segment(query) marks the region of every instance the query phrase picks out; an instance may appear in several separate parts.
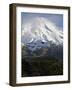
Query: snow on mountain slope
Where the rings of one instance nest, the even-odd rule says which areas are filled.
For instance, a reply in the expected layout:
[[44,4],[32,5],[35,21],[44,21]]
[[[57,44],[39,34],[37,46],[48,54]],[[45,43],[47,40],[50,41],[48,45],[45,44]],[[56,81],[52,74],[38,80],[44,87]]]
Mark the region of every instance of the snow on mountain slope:
[[[51,43],[57,45],[59,45],[63,43],[63,34],[62,29],[61,31],[59,27],[58,27],[53,23],[48,20],[46,20],[46,19],[42,17],[37,17],[39,18],[35,18],[31,21],[27,23],[23,26],[22,35],[21,39],[22,43],[26,44],[24,45],[30,45],[28,44],[36,46],[34,48],[39,46],[40,48],[41,44],[42,44],[46,45],[45,44],[47,45]],[[43,43],[40,43],[41,42]]]

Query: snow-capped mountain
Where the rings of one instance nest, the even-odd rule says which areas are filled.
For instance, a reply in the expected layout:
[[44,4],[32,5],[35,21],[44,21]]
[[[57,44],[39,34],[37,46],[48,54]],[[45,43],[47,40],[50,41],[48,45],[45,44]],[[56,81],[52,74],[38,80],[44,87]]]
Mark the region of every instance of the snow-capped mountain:
[[23,25],[22,30],[22,35],[21,40],[23,44],[28,46],[30,50],[36,50],[34,49],[44,47],[48,47],[52,44],[57,45],[62,45],[63,43],[63,33],[61,29],[62,28],[57,27],[55,24],[50,21],[45,19],[46,18],[40,17],[36,18],[35,18],[31,21]]

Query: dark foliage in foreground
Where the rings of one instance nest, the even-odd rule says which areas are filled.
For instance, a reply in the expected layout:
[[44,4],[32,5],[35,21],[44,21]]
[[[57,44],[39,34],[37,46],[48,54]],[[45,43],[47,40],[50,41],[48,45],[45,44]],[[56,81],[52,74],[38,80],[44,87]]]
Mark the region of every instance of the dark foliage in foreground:
[[60,61],[53,57],[33,57],[35,58],[30,57],[28,58],[23,58],[22,61],[22,77],[26,77],[37,76],[45,76],[58,75],[63,75],[63,66],[62,62],[58,62]]

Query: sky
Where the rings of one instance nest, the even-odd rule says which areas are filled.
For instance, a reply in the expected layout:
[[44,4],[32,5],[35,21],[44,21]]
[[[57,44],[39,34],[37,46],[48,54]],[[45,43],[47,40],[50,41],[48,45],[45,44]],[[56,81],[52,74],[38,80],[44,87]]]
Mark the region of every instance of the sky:
[[63,15],[61,14],[50,14],[46,13],[48,14],[40,13],[33,13],[21,12],[21,24],[23,24],[23,25],[27,22],[31,20],[32,20],[32,18],[40,17],[44,17],[44,18],[49,20],[54,23],[59,27],[63,29]]

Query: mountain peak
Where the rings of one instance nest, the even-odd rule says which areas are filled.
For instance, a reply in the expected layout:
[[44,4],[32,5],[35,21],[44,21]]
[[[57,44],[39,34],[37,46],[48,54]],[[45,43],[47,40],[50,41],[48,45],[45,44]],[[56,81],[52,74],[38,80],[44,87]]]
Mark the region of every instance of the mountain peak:
[[[24,25],[24,27],[22,31],[22,38],[21,36],[22,43],[26,44],[25,45],[29,44],[32,45],[34,42],[35,44],[35,48],[37,46],[38,47],[39,45],[39,48],[41,44],[41,47],[44,43],[49,44],[49,43],[57,45],[59,45],[63,43],[63,33],[61,29],[60,31],[60,28],[56,26],[53,22],[50,21],[45,19],[46,18],[40,17],[36,17],[38,18],[34,18],[31,22],[28,22],[28,23]],[[38,43],[38,41],[41,42],[43,43]],[[29,43],[33,43],[31,44]]]

